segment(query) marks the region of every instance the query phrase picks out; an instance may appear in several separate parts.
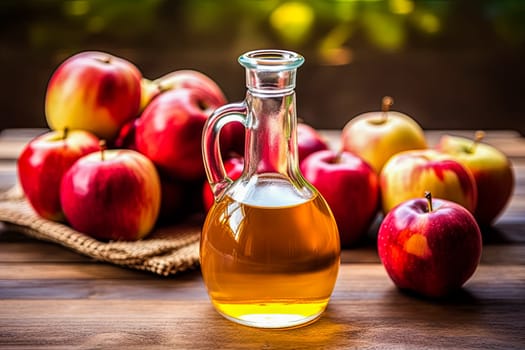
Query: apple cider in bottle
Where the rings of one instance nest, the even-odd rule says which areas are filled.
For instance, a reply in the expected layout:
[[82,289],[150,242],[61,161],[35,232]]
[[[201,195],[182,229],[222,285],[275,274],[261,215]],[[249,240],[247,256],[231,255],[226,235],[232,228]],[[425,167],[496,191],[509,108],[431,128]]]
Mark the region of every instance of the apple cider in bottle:
[[[240,64],[246,69],[247,93],[245,101],[220,107],[208,120],[203,132],[203,158],[209,182],[215,197],[215,203],[208,214],[202,230],[200,257],[202,273],[210,298],[217,311],[230,320],[249,326],[265,328],[288,328],[307,324],[317,319],[326,308],[338,275],[340,252],[340,244],[336,223],[328,206],[317,190],[304,179],[298,168],[295,99],[294,87],[297,68],[304,62],[304,57],[292,52],[279,50],[259,50],[246,53],[239,58]],[[246,128],[245,162],[243,174],[235,182],[227,177],[221,159],[218,138],[221,127],[230,122],[241,122]]]

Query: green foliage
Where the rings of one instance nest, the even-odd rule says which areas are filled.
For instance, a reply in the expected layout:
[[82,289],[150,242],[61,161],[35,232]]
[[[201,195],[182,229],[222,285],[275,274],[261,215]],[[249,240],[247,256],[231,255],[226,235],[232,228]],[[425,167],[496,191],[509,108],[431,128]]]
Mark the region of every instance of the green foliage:
[[461,28],[463,16],[469,17],[469,12],[481,14],[496,35],[510,45],[519,46],[525,42],[525,1],[513,0],[487,0],[474,3],[461,1],[369,0],[143,0],[3,0],[0,5],[0,24],[7,31],[3,34],[4,38],[12,31],[17,30],[27,44],[33,48],[72,48],[86,46],[93,42],[119,46],[144,45],[165,43],[168,36],[171,40],[168,45],[198,45],[206,42],[213,46],[236,45],[272,44],[297,49],[309,48],[318,49],[342,49],[359,45],[387,52],[403,50],[413,37],[422,37],[428,42],[452,35],[449,31]]

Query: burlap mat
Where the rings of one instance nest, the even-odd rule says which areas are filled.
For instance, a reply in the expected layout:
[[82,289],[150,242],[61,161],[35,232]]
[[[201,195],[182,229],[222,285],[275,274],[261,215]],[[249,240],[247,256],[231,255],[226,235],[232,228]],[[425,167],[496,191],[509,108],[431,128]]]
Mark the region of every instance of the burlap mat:
[[38,239],[58,243],[75,251],[95,259],[135,269],[148,271],[165,276],[199,266],[199,256],[200,220],[174,226],[158,228],[143,240],[132,242],[102,242],[77,231],[66,225],[43,219],[34,212],[19,187],[15,186],[10,190],[0,193],[0,220],[6,223],[12,229]]

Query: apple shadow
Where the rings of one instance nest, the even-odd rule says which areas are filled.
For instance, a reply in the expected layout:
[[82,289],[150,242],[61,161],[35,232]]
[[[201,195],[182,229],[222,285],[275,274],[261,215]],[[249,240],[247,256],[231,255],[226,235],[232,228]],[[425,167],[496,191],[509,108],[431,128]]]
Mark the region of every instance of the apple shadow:
[[475,296],[472,292],[464,288],[457,289],[443,296],[439,297],[431,297],[423,295],[407,289],[403,289],[397,288],[398,292],[404,295],[413,299],[433,305],[446,306],[458,305],[465,306],[477,306],[482,305],[481,300]]
[[[483,334],[482,343],[485,348],[506,348],[510,345],[514,346],[523,340],[523,321],[518,321],[524,304],[519,300],[511,300],[496,298],[492,294],[481,290],[477,291],[475,285],[467,285],[441,298],[431,298],[392,286],[382,297],[382,303],[378,306],[377,311],[388,324],[382,326],[387,327],[392,327],[391,331],[403,333],[403,328],[409,327],[411,332],[410,341],[411,345],[424,348],[431,339],[434,346],[441,348],[471,348],[476,336]],[[517,321],[509,324],[509,317],[513,317]],[[398,324],[395,320],[403,320],[402,325]],[[393,342],[396,337],[392,337]]]
[[394,343],[399,341],[398,337],[406,331],[404,327],[410,327],[411,336],[403,340],[413,346],[425,348],[429,341],[438,342],[433,346],[444,347],[454,347],[459,345],[455,343],[457,330],[467,331],[471,329],[481,328],[483,324],[483,303],[476,296],[466,289],[460,289],[442,298],[431,298],[409,291],[393,287],[383,295],[383,302],[378,307],[379,314],[388,321],[383,326],[398,336],[387,334],[388,340]]
[[480,225],[480,229],[484,245],[490,244],[494,244],[525,243],[525,227],[520,223],[497,223],[494,225]]

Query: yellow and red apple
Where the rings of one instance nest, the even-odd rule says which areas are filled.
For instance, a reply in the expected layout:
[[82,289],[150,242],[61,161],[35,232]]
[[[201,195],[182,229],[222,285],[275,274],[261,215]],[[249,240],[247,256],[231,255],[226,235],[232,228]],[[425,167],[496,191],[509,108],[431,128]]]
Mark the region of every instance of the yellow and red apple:
[[19,181],[27,199],[37,214],[46,219],[56,221],[63,221],[64,217],[60,203],[60,182],[63,176],[76,160],[83,156],[99,149],[99,141],[96,136],[86,131],[77,130],[51,131],[32,139],[24,148],[18,160],[17,164]]
[[377,241],[378,254],[389,276],[398,288],[418,293],[430,297],[442,297],[461,287],[474,273],[479,263],[482,249],[482,240],[480,230],[474,218],[470,212],[456,203],[440,199],[432,199],[429,193],[426,198],[416,198],[403,202],[389,212],[382,221],[379,229]]
[[492,146],[480,142],[482,134],[478,133],[478,140],[472,140],[462,137],[446,135],[441,138],[437,148],[441,151],[451,155],[455,159],[469,169],[472,173],[476,181],[478,196],[477,206],[474,215],[480,224],[485,225],[490,225],[504,209],[510,198],[514,188],[514,176],[511,163],[504,153]]
[[142,78],[141,83],[141,111],[145,109],[148,104],[156,97],[164,92],[176,89],[201,89],[215,98],[218,104],[226,104],[226,99],[222,90],[215,81],[205,74],[195,70],[187,69],[183,70],[176,70],[166,74],[154,80]]
[[66,219],[73,228],[97,239],[106,241],[113,240],[122,240],[129,241],[141,239],[150,233],[156,222],[159,213],[161,196],[160,180],[154,164],[144,156],[136,151],[119,149],[109,150],[91,153],[77,160],[62,178],[60,190],[60,200]]
[[215,81],[206,75],[196,70],[176,70],[165,75],[153,81],[159,88],[161,92],[177,89],[182,89],[186,88],[193,89],[195,88],[205,90],[210,96],[214,96],[219,104],[226,104],[226,99],[221,89]]
[[55,130],[61,130],[65,128],[87,130],[104,139],[109,140],[115,138],[119,130],[125,123],[138,115],[140,107],[141,95],[141,74],[137,67],[127,60],[103,52],[90,51],[77,54],[69,58],[60,65],[52,75],[47,88],[45,102],[45,112],[48,125]]
[[460,204],[473,214],[477,203],[477,190],[475,180],[470,171],[449,155],[432,149],[424,150],[417,150],[405,151],[392,156],[384,166],[380,175],[380,182],[383,210],[385,214],[397,205],[407,200],[420,197],[426,191],[430,191],[436,198],[445,199]]
[[342,134],[342,144],[343,150],[351,152],[359,156],[369,164],[379,174],[383,166],[392,155],[407,150],[427,148],[426,140],[422,129],[416,121],[405,114],[389,110],[394,101],[389,97],[383,98],[382,111],[365,113],[355,117],[348,122],[343,129]]

